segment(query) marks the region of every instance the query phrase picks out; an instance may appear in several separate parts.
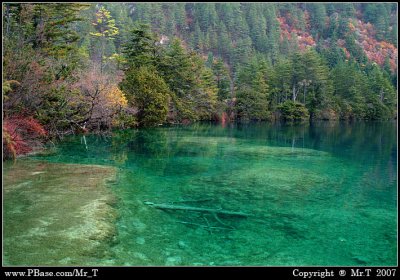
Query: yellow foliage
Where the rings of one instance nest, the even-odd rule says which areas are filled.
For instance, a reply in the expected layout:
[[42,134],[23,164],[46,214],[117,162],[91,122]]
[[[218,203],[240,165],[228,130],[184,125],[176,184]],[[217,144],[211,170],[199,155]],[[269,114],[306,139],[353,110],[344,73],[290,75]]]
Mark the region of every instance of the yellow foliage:
[[355,27],[353,23],[351,22],[349,22],[348,26],[351,31],[355,31],[356,28]]
[[120,107],[127,107],[128,101],[124,93],[116,86],[112,86],[110,90],[108,91],[107,92],[105,98],[106,96],[107,104],[108,102],[111,106]]

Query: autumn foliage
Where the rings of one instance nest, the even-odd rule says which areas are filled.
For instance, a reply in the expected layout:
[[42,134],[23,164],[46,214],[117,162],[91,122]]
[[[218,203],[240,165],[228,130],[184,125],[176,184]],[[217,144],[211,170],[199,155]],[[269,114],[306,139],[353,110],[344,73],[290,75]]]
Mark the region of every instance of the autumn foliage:
[[[370,23],[366,23],[359,19],[358,19],[353,22],[349,22],[348,27],[349,33],[355,34],[356,40],[356,44],[360,46],[370,61],[374,62],[381,66],[383,66],[388,57],[391,69],[393,73],[397,71],[397,49],[395,45],[385,41],[378,41],[376,37],[376,28]],[[281,34],[281,42],[285,37],[289,40],[291,40],[293,35],[297,36],[298,46],[300,50],[304,50],[308,47],[317,45],[316,44],[315,40],[309,32],[310,28],[309,15],[307,11],[304,13],[305,17],[305,31],[301,30],[296,27],[296,22],[290,23],[293,16],[289,13],[277,18],[280,24]],[[337,41],[338,46],[343,49],[348,59],[350,58],[350,54],[345,45],[345,40],[339,38]]]
[[[281,32],[281,39],[282,41],[284,37],[288,37],[289,41],[294,33],[297,37],[298,42],[298,46],[300,50],[305,50],[307,47],[316,45],[315,41],[311,35],[308,31],[303,31],[299,29],[296,28],[294,23],[291,25],[287,23],[287,18],[291,16],[292,15],[288,14],[284,17],[278,17],[278,20],[280,24]],[[307,15],[305,18],[307,22],[306,25],[307,26],[309,25],[308,20],[309,20]]]
[[360,20],[358,20],[355,26],[353,24],[350,29],[356,34],[357,38],[357,44],[361,46],[369,60],[376,62],[378,65],[382,66],[385,62],[386,58],[389,58],[390,67],[393,72],[396,72],[397,68],[397,48],[392,44],[388,42],[384,41],[378,41],[376,38],[376,31],[374,26],[370,23],[365,23]]
[[32,117],[14,116],[4,119],[3,124],[3,159],[14,158],[19,155],[26,154],[34,150],[41,145],[41,139],[47,135],[46,131],[40,123]]
[[81,124],[86,123],[87,128],[90,130],[101,127],[106,128],[110,128],[114,126],[119,126],[118,118],[119,114],[128,108],[128,101],[124,93],[118,88],[117,84],[121,79],[121,75],[115,74],[105,74],[94,68],[80,75],[79,80],[73,85],[73,89],[81,93],[81,94],[72,99],[72,104],[77,104],[85,109],[80,111],[81,118],[85,121],[78,120]]

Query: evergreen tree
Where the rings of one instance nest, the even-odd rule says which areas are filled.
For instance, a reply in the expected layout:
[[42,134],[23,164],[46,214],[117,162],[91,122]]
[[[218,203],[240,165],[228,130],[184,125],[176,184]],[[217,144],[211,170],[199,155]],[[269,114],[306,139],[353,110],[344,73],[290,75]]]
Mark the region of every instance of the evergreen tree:
[[125,56],[127,63],[128,68],[131,67],[138,67],[144,65],[155,65],[157,58],[157,41],[154,34],[150,32],[150,26],[143,24],[139,24],[130,31],[130,36],[128,41],[123,46],[123,52]]
[[222,20],[218,26],[218,38],[217,43],[218,41],[218,46],[217,51],[218,49],[218,55],[223,58],[227,61],[231,61],[231,52],[233,48],[231,40],[229,37],[228,32]]
[[239,64],[245,64],[250,59],[252,52],[252,42],[250,38],[251,37],[247,37],[243,39],[237,39],[236,44],[236,46],[233,51],[233,59],[232,63],[235,70]]
[[293,31],[290,35],[289,46],[289,51],[290,53],[298,51],[299,44],[298,39],[298,35],[294,32]]
[[326,13],[326,9],[324,4],[320,3],[311,3],[306,6],[310,9],[310,20],[313,32],[314,37],[318,37],[322,35],[324,31],[325,27],[325,22],[327,14]]
[[222,101],[231,98],[231,91],[230,89],[231,81],[228,69],[224,64],[224,63],[222,59],[217,59],[213,64],[212,69],[214,73],[215,79],[217,84],[218,92],[218,100]]
[[234,30],[232,36],[232,38],[236,41],[237,41],[244,38],[248,38],[249,34],[249,28],[247,24],[246,20],[241,9],[241,4],[239,3],[232,3],[233,12],[234,18]]
[[198,67],[200,74],[200,80],[195,91],[195,107],[194,109],[197,115],[200,120],[212,120],[216,109],[217,97],[218,90],[216,82],[215,82],[212,70],[210,68],[204,67],[204,63],[201,59],[197,58]]
[[151,24],[151,4],[147,3],[136,3],[134,7],[133,18],[135,21],[139,21],[143,23],[144,24]]
[[258,60],[254,59],[247,65],[241,66],[238,71],[237,82],[238,86],[236,94],[236,114],[239,119],[244,120],[263,120],[268,119],[270,113],[269,110],[268,93],[269,95],[268,86],[263,71],[263,65]]
[[395,21],[396,22],[394,22],[392,27],[390,28],[392,28],[390,32],[390,39],[393,44],[397,47],[398,47],[398,23],[397,16],[396,14]]
[[180,32],[184,34],[186,31],[187,26],[186,23],[186,16],[185,3],[174,3],[174,17],[176,21],[176,24],[177,28]]
[[170,3],[165,3],[163,4],[163,8],[166,12],[166,15],[165,32],[168,36],[173,36],[175,35],[176,25],[177,20],[175,19],[174,4]]
[[126,72],[125,80],[121,82],[121,88],[128,98],[128,101],[138,110],[137,117],[140,125],[145,126],[151,126],[161,124],[165,122],[167,117],[170,91],[167,85],[162,78],[158,75],[156,71],[150,67],[143,66],[138,68],[132,68]]
[[212,68],[212,67],[214,63],[214,56],[212,52],[210,52],[209,51],[208,56],[206,63],[205,62],[206,67],[211,68]]
[[247,22],[249,23],[250,35],[252,39],[255,49],[262,52],[266,50],[267,41],[266,30],[266,21],[262,13],[262,8],[255,4],[251,4],[253,5],[248,5],[249,7],[247,14]]
[[198,21],[196,21],[195,26],[193,42],[193,46],[195,50],[199,51],[203,50],[203,46],[204,42],[203,34],[200,28]]
[[[102,74],[105,55],[105,50],[107,42],[114,39],[115,36],[119,34],[119,30],[115,24],[115,19],[112,18],[110,12],[103,6],[101,6],[96,13],[94,21],[91,23],[94,25],[96,32],[89,33],[100,40],[100,46],[99,50],[98,59],[100,63],[100,71]],[[112,45],[112,50],[108,52],[108,56],[115,52],[114,45]]]
[[280,51],[282,55],[288,55],[290,51],[290,45],[289,40],[287,36],[283,36],[283,39],[280,46]]
[[[34,4],[27,6],[23,6],[26,8],[30,7],[31,16],[29,21],[22,24],[25,26],[23,32],[27,35],[31,37],[30,40],[34,49],[36,49],[48,55],[56,57],[65,57],[68,52],[72,51],[75,46],[74,44],[79,38],[76,32],[71,28],[71,24],[79,20],[78,13],[87,6],[80,4],[59,3],[55,4],[49,4],[45,5],[41,4]],[[18,6],[19,13],[24,12],[20,5]]]
[[376,36],[377,40],[382,41],[386,39],[387,37],[387,32],[389,28],[388,20],[387,19],[383,14],[380,14],[376,16],[375,27],[376,25]]
[[335,68],[331,72],[331,78],[333,82],[334,96],[339,97],[337,102],[340,109],[341,118],[364,118],[366,115],[367,104],[366,106],[365,95],[369,90],[367,77],[357,69],[355,63],[344,62],[342,63],[338,63]]
[[372,93],[368,100],[374,105],[370,113],[369,117],[373,119],[391,118],[393,115],[396,102],[396,92],[387,76],[385,76],[381,69],[374,65],[373,69],[369,75],[369,85]]
[[[115,25],[118,30],[118,36],[114,36],[112,41],[115,46],[116,53],[119,54],[121,53],[122,45],[127,39],[129,35],[129,30],[133,28],[133,23],[132,19],[129,15],[129,6],[125,3],[113,3],[111,4],[109,3],[104,5],[105,8],[110,11],[112,19],[115,19]],[[85,38],[86,33],[79,34],[84,38]]]
[[[58,127],[65,128],[85,120],[89,106],[83,88],[77,89],[76,82],[89,84],[95,82],[76,72],[80,68],[84,72],[95,62],[101,63],[99,76],[107,75],[107,81],[116,81],[125,75],[125,89],[128,93],[131,107],[137,110],[139,125],[155,125],[166,121],[179,122],[190,120],[212,119],[223,110],[234,108],[239,119],[268,119],[272,111],[284,112],[286,118],[320,117],[328,109],[343,118],[386,118],[395,114],[397,92],[396,49],[388,43],[397,44],[397,6],[389,3],[334,3],[328,4],[312,3],[100,3],[89,5],[62,3],[45,5],[37,3],[28,4],[6,3],[3,7],[4,79],[7,96],[6,114],[18,112],[25,108],[54,130]],[[141,90],[156,102],[156,107],[142,106],[135,98],[139,93],[127,88],[127,84]],[[162,35],[168,35],[168,40],[160,41]],[[149,84],[139,80],[148,76]],[[155,91],[145,89],[153,84]],[[158,111],[161,117],[153,120]],[[356,20],[362,20],[361,24],[356,24]]]
[[234,3],[216,3],[216,8],[218,16],[226,26],[228,32],[231,34],[233,33],[235,28],[234,9],[233,7]]
[[279,58],[279,54],[280,32],[281,34],[279,22],[277,21],[276,16],[275,5],[271,4],[271,8],[265,10],[265,17],[267,21],[267,51],[270,57],[271,63],[275,64]]

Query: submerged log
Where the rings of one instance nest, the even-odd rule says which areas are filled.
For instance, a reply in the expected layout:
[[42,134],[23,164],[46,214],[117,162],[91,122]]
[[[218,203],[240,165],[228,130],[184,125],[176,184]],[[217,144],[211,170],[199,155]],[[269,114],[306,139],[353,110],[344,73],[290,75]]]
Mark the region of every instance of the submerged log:
[[169,202],[173,204],[178,203],[192,203],[205,202],[212,201],[212,199],[199,199],[195,200],[183,200],[171,202]]
[[158,209],[167,210],[176,210],[191,211],[204,212],[217,214],[235,216],[242,217],[246,217],[253,216],[253,215],[241,212],[230,211],[221,209],[215,209],[205,208],[186,206],[171,205],[165,204],[157,204],[150,202],[144,202],[145,204],[153,207]]
[[234,228],[220,227],[205,225],[198,224],[196,223],[181,221],[177,221],[178,223],[192,225],[204,228],[207,230],[209,230],[211,234],[211,229],[222,230],[234,230]]

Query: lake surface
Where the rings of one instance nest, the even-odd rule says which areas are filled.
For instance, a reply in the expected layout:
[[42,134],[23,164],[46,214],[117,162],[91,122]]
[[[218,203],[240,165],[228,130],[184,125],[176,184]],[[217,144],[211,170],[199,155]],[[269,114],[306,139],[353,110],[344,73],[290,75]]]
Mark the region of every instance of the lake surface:
[[[14,168],[25,169],[36,161],[60,164],[82,164],[82,168],[92,165],[113,167],[116,171],[115,178],[106,184],[118,201],[113,206],[119,217],[114,221],[115,237],[106,241],[106,254],[80,254],[79,265],[140,266],[339,266],[388,266],[397,264],[397,126],[395,122],[370,122],[342,123],[320,122],[311,124],[228,124],[224,126],[216,124],[198,124],[114,132],[108,136],[70,136],[52,148],[53,153],[18,160],[15,164],[7,163],[3,169],[6,179]],[[27,220],[33,211],[19,212],[25,202],[6,195],[4,199],[4,221],[10,221],[16,211]],[[30,190],[51,201],[53,194],[43,187],[37,187]],[[10,249],[6,254],[10,265],[33,265],[30,263],[16,263],[18,259]],[[245,213],[248,217],[220,214],[221,210]],[[166,205],[176,209],[164,210],[156,208],[150,203]],[[60,264],[76,264],[77,260],[64,258]],[[205,212],[192,211],[198,207],[216,210]],[[36,249],[32,244],[27,243],[26,252]],[[52,249],[49,243],[42,253]],[[187,212],[176,208],[187,207]],[[90,174],[81,178],[83,183]],[[47,184],[42,177],[41,186]],[[19,224],[18,219],[11,222]],[[4,231],[10,235],[12,231]]]

